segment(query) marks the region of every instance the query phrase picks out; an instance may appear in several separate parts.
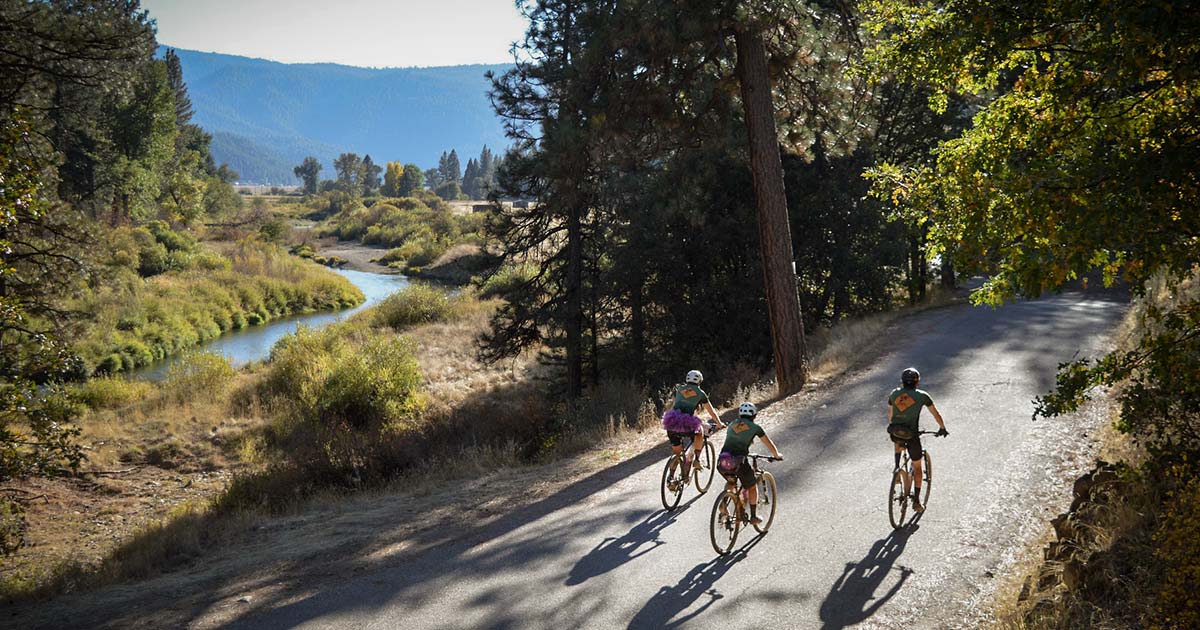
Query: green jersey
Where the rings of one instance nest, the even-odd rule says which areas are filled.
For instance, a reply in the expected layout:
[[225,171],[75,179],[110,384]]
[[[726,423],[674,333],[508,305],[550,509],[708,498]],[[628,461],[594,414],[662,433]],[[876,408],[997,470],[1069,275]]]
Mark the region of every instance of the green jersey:
[[688,414],[694,415],[697,408],[709,400],[705,392],[696,385],[690,384],[676,385],[675,392],[675,399],[673,408]]
[[891,392],[888,402],[892,409],[891,424],[904,426],[909,428],[915,432],[919,430],[919,416],[922,408],[934,404],[927,392],[913,388],[898,387]]
[[723,446],[722,451],[741,456],[747,454],[755,437],[766,437],[763,429],[751,420],[740,418],[728,426]]

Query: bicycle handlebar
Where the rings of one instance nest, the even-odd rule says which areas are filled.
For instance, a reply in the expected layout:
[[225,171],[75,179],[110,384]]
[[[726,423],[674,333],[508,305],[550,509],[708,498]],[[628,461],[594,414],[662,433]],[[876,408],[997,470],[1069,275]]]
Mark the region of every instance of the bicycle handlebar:
[[767,455],[755,454],[748,454],[747,456],[756,460],[761,459],[765,459],[768,461],[781,461],[782,458]]
[[918,435],[932,435],[940,437],[946,437],[944,436],[938,436],[939,431],[923,431],[918,431]]

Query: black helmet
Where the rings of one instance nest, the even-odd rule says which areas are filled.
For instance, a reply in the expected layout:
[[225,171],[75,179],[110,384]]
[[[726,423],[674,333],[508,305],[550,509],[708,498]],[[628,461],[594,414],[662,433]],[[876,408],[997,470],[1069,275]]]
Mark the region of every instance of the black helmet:
[[902,371],[901,380],[903,386],[911,388],[915,387],[918,383],[920,379],[920,373],[916,368],[910,367]]

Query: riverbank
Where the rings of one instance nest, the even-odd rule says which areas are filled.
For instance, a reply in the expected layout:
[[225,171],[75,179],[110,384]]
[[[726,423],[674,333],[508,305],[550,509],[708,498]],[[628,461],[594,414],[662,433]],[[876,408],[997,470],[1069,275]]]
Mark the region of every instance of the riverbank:
[[399,269],[383,264],[377,261],[388,253],[388,248],[365,245],[354,241],[340,241],[332,237],[326,237],[317,241],[317,250],[319,254],[328,258],[337,257],[345,261],[341,268],[364,272],[397,275],[401,273]]

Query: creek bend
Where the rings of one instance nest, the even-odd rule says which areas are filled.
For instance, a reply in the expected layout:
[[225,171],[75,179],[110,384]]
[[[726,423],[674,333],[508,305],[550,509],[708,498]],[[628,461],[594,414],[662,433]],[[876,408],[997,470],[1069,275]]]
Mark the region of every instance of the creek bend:
[[[240,367],[251,362],[267,358],[273,345],[281,338],[294,332],[300,324],[313,328],[321,328],[380,302],[385,298],[409,285],[411,281],[403,275],[367,272],[347,269],[330,269],[349,280],[363,292],[365,299],[363,303],[353,308],[304,314],[271,321],[263,325],[234,330],[195,347],[196,351],[214,352],[226,356],[234,367]],[[129,377],[142,380],[159,381],[165,379],[171,366],[180,359],[180,355],[175,355],[127,373]]]

